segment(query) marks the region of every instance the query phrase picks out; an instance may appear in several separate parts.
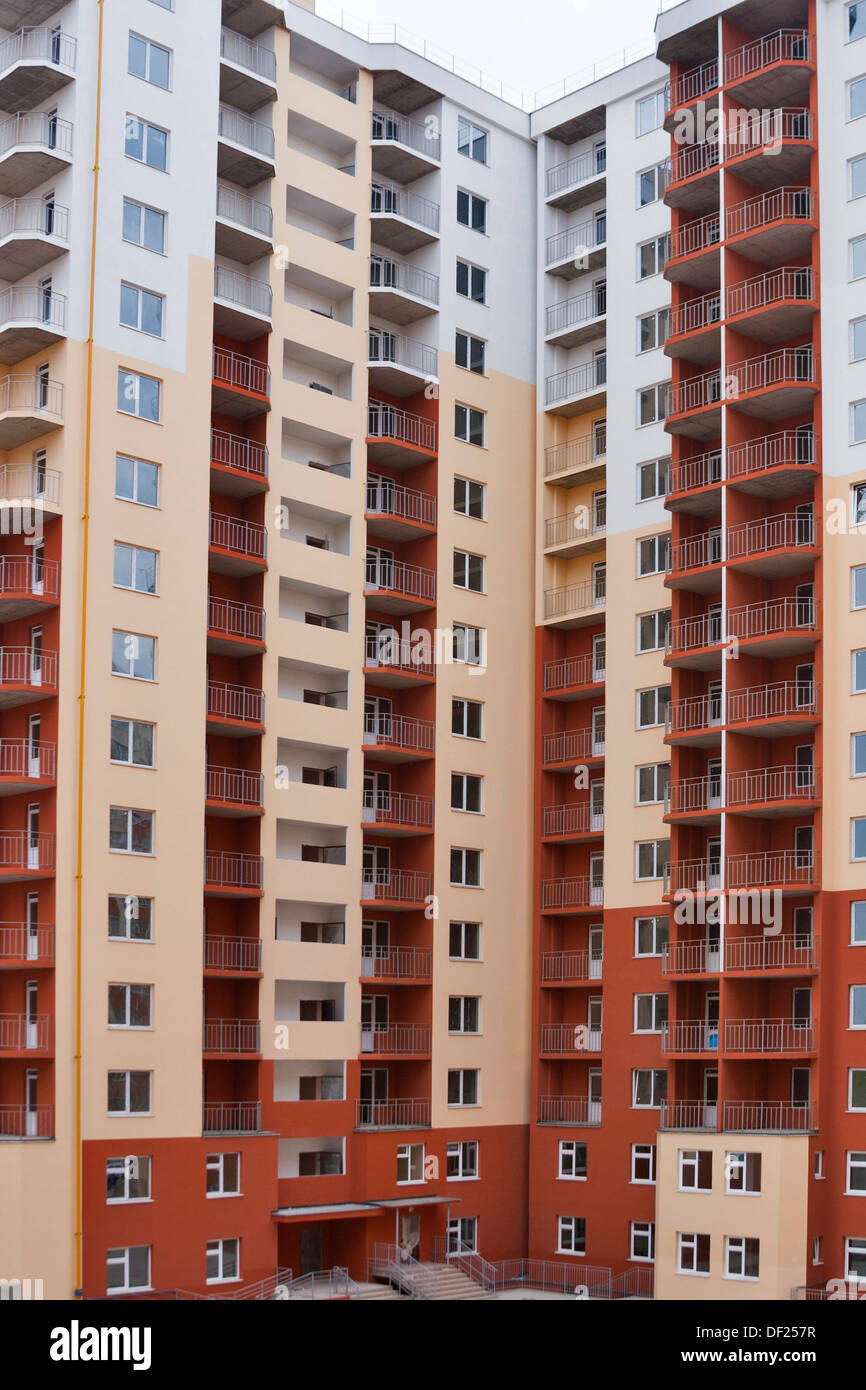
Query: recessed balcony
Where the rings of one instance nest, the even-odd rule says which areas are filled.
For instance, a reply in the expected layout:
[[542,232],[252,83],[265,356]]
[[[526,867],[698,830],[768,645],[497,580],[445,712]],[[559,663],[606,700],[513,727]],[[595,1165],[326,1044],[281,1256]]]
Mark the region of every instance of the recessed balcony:
[[204,892],[213,896],[251,896],[258,897],[262,896],[263,870],[263,858],[259,855],[229,851],[206,851],[204,865]]
[[779,888],[784,892],[792,893],[814,891],[820,886],[821,856],[817,850],[785,850],[759,851],[728,856],[726,867],[726,888],[734,890],[764,888]]
[[257,1056],[261,1051],[261,1026],[259,1020],[228,1019],[206,1019],[203,1023],[202,1050],[205,1055],[214,1058],[230,1058],[240,1055]]
[[667,178],[664,199],[667,206],[683,209],[696,215],[710,214],[719,206],[719,186],[720,146],[717,140],[707,140],[680,147],[667,161]]
[[243,737],[264,732],[264,691],[259,689],[222,681],[209,680],[207,686],[207,725],[213,732],[236,737]]
[[272,128],[229,106],[220,103],[218,117],[217,171],[220,178],[244,189],[275,177],[275,140]]
[[786,1103],[763,1101],[724,1101],[721,1107],[722,1130],[727,1133],[750,1134],[807,1134],[817,1129],[817,1107],[813,1104],[791,1105]]
[[718,1055],[719,1041],[719,1021],[679,1020],[664,1024],[661,1033],[661,1052],[669,1056]]
[[810,766],[779,765],[761,768],[752,768],[726,774],[726,808],[743,816],[767,819],[783,816],[797,815],[804,811],[816,810],[821,800],[821,770]]
[[373,1055],[384,1057],[424,1057],[430,1054],[431,1047],[431,1028],[429,1024],[402,1023],[394,1023],[382,1026],[366,1027],[362,1022],[360,1050],[362,1056]]
[[362,811],[362,826],[374,827],[383,833],[399,836],[431,833],[433,825],[433,796],[397,792],[371,791],[365,790],[363,794]]
[[727,208],[725,216],[725,233],[728,244],[746,259],[773,264],[790,262],[810,254],[813,231],[817,228],[817,202],[815,193],[809,186],[801,185],[770,189]]
[[792,1053],[809,1053],[815,1050],[815,1031],[810,1021],[780,1018],[761,1018],[757,1019],[725,1019],[724,1024],[723,1046],[726,1053],[735,1055],[752,1054],[788,1055]]
[[0,110],[26,112],[48,100],[75,78],[77,44],[75,38],[54,27],[27,26],[17,30],[0,43]]
[[606,469],[606,426],[602,423],[591,433],[546,448],[544,459],[545,482],[555,486],[570,488],[579,482],[593,482],[604,477]]
[[203,955],[203,971],[204,975],[227,976],[257,976],[261,974],[262,942],[257,938],[214,936],[205,936]]
[[680,666],[703,670],[713,669],[719,665],[721,660],[721,648],[724,642],[722,612],[715,610],[673,621],[668,625],[666,635],[665,664],[674,667]]
[[364,869],[361,893],[361,905],[375,905],[397,909],[413,910],[425,907],[432,889],[432,875],[427,872],[415,870],[386,869],[369,871]]
[[221,30],[220,51],[220,100],[235,109],[250,112],[277,98],[277,70],[275,53],[254,40],[224,26]]
[[72,165],[73,128],[71,123],[45,112],[26,112],[11,116],[0,124],[0,194],[15,199],[49,182]]
[[595,1100],[587,1096],[572,1096],[540,1095],[538,1124],[568,1127],[594,1128],[600,1126],[602,1109],[600,1100]]
[[601,981],[603,972],[603,955],[594,949],[586,950],[548,951],[541,954],[541,983],[550,985],[571,984],[596,984]]
[[205,1136],[256,1134],[261,1133],[261,1103],[253,1101],[228,1101],[226,1102],[204,1102],[202,1108],[202,1131]]
[[366,507],[365,515],[369,528],[378,536],[398,541],[433,532],[436,526],[437,500],[434,495],[403,486],[386,477],[367,478]]
[[545,409],[550,413],[570,417],[599,408],[606,401],[606,355],[599,355],[590,361],[545,377]]
[[368,460],[386,464],[396,468],[411,467],[435,455],[437,444],[436,421],[371,398],[368,404],[368,414],[366,443]]
[[56,836],[52,833],[24,831],[0,831],[0,881],[5,882],[21,881],[30,878],[53,876],[55,869]]
[[439,276],[399,258],[372,254],[370,258],[370,273],[369,280],[371,313],[399,325],[404,325],[428,316],[439,307]]
[[0,449],[8,450],[63,427],[63,386],[40,373],[30,374],[12,374],[0,378]]
[[667,708],[665,730],[665,742],[669,744],[686,744],[701,747],[713,747],[720,743],[722,725],[722,697],[720,692],[711,694],[691,697],[670,702]]
[[254,651],[264,651],[265,639],[265,612],[262,606],[209,595],[208,604],[208,650],[235,657],[249,655]]
[[55,957],[55,929],[53,925],[24,922],[0,922],[0,968],[23,968],[54,963]]
[[393,613],[405,613],[434,606],[436,601],[436,571],[398,560],[378,556],[367,558],[365,573],[365,595],[377,610]]
[[0,743],[0,798],[21,793],[28,790],[37,790],[54,785],[56,773],[56,743],[36,742],[26,738],[18,739],[1,738]]
[[546,199],[549,206],[569,211],[602,199],[606,185],[606,145],[600,144],[594,148],[551,167],[546,173]]
[[205,790],[206,810],[208,814],[238,816],[263,814],[263,798],[264,782],[262,774],[244,769],[216,766],[208,764],[206,768],[206,786]]
[[545,308],[545,341],[552,346],[571,348],[603,335],[606,321],[606,289],[603,284],[586,292],[555,303]]
[[667,337],[664,350],[666,355],[672,358],[682,358],[704,365],[719,361],[721,347],[721,296],[717,289],[707,294],[684,300],[673,306],[669,312]]
[[432,950],[428,948],[374,947],[363,947],[361,977],[362,981],[372,980],[391,983],[413,983],[421,981],[429,981],[432,977]]
[[689,377],[671,385],[665,427],[669,433],[682,434],[698,439],[716,439],[721,433],[721,405],[723,397],[723,387],[720,369],[716,369]]
[[672,283],[682,283],[698,289],[717,288],[720,282],[720,250],[721,236],[719,211],[714,211],[689,221],[670,233],[669,253],[663,272],[665,278]]
[[12,1058],[33,1053],[47,1055],[53,1053],[52,1036],[52,1016],[47,1014],[32,1015],[28,1014],[0,1013],[0,1057]]
[[253,415],[265,413],[270,410],[271,377],[268,364],[229,349],[213,346],[212,409],[218,413],[239,418],[248,418]]
[[820,602],[812,597],[782,597],[728,609],[727,628],[728,640],[739,642],[741,647],[746,646],[751,654],[774,658],[795,655],[813,650],[820,627]]
[[268,451],[265,445],[220,429],[211,428],[211,469],[218,475],[217,490],[228,495],[246,496],[268,490]]
[[[717,59],[711,59],[691,67],[666,84],[665,93],[665,112],[664,129],[671,133],[676,130],[678,123],[676,112],[680,109],[691,107],[700,102],[706,105],[705,100],[710,94],[716,92],[720,86],[719,65]],[[711,109],[717,109],[717,103],[711,103]]]
[[363,740],[363,749],[375,749],[377,759],[395,762],[407,762],[433,756],[435,737],[434,721],[407,716],[372,711],[365,713]]
[[810,510],[802,513],[788,513],[764,517],[728,528],[726,535],[727,564],[741,572],[772,579],[781,575],[798,574],[812,569],[819,552],[815,530],[814,514]]
[[603,881],[585,876],[549,878],[542,881],[541,910],[546,913],[558,913],[569,914],[603,907],[604,897]]
[[599,578],[546,590],[544,594],[544,612],[546,625],[564,628],[584,626],[599,622],[603,617],[606,601],[606,582]]
[[729,131],[725,153],[726,165],[734,174],[759,187],[774,188],[781,184],[790,185],[808,181],[812,154],[816,147],[814,115],[807,107],[759,109],[741,111],[737,128]]
[[387,109],[373,108],[371,120],[371,141],[372,167],[376,173],[398,182],[406,183],[440,168],[441,138],[438,132],[438,122],[428,124]]
[[214,268],[214,331],[239,341],[260,337],[272,329],[272,292],[269,283],[246,275],[217,264]]
[[722,454],[720,449],[714,449],[678,461],[670,467],[665,500],[666,507],[671,511],[681,511],[704,516],[714,515],[721,511]]
[[606,530],[606,501],[594,502],[591,513],[589,507],[577,508],[571,512],[545,519],[544,533],[545,550],[550,555],[565,558],[580,554],[593,553],[604,549]]
[[585,1025],[563,1024],[541,1024],[539,1048],[542,1055],[572,1056],[573,1054],[600,1053],[602,1049],[602,1029],[589,1029]]
[[591,220],[583,222],[548,236],[545,242],[545,269],[551,274],[564,279],[572,279],[587,272],[597,271],[606,264],[606,234],[607,222],[605,214],[600,214]]
[[435,666],[433,658],[432,645],[423,641],[416,642],[402,639],[395,629],[391,629],[391,635],[366,636],[364,672],[377,685],[398,688],[429,682],[435,679]]
[[604,835],[604,811],[586,802],[546,806],[542,810],[542,835],[545,840],[555,842],[574,842],[597,838]]
[[57,653],[32,647],[11,646],[0,648],[0,709],[28,704],[57,694]]
[[7,622],[39,612],[57,603],[59,596],[59,563],[55,561],[44,561],[39,554],[17,555],[0,555],[0,621]]
[[69,208],[42,199],[11,199],[0,208],[0,277],[9,282],[16,282],[69,250]]
[[819,467],[820,447],[811,425],[791,430],[784,430],[729,446],[727,452],[726,480],[730,486],[740,491],[763,497],[776,497],[801,493],[807,489]]
[[806,733],[815,728],[819,721],[821,687],[812,680],[799,681],[783,681],[730,690],[727,694],[727,727],[732,731],[759,738],[785,738]]
[[15,532],[19,519],[23,523],[26,513],[42,517],[56,517],[61,515],[61,475],[59,470],[45,468],[41,462],[16,464],[0,464],[0,519],[4,514],[11,519],[11,532]]
[[741,334],[768,343],[790,340],[808,332],[818,308],[817,277],[809,266],[780,266],[727,287],[725,295],[727,322]]
[[605,755],[605,743],[604,730],[593,727],[582,728],[545,734],[543,740],[543,762],[546,767],[571,766],[574,762],[589,763],[602,760]]
[[374,1100],[355,1099],[355,1130],[425,1129],[430,1127],[431,1104],[429,1098],[397,1098],[389,1100]]
[[795,975],[815,972],[818,967],[818,943],[812,934],[807,936],[795,934],[772,936],[763,933],[759,936],[726,939],[724,949],[724,967],[726,972],[736,974],[782,972]]
[[686,821],[693,824],[713,824],[719,821],[723,804],[721,775],[684,778],[671,782],[665,792],[664,805],[664,818],[666,822]]
[[543,685],[545,696],[560,700],[587,698],[598,693],[598,688],[604,684],[606,673],[600,653],[558,659],[544,662]]
[[[54,1107],[50,1105],[41,1105],[31,1106],[19,1105],[7,1106],[0,1106],[0,1142],[5,1141],[49,1140],[54,1138]],[[52,0],[53,5],[57,0]]]
[[716,527],[705,532],[673,542],[670,548],[670,569],[665,580],[666,586],[672,589],[682,589],[700,593],[717,592],[721,587],[722,543],[721,530]]
[[704,1102],[667,1099],[661,1104],[659,1118],[659,1130],[664,1131],[681,1131],[697,1133],[709,1131],[716,1132],[719,1127],[719,1108],[717,1104],[709,1104]]
[[371,387],[391,395],[404,396],[413,394],[438,381],[439,363],[438,350],[405,335],[371,327],[368,334],[368,364]]
[[403,255],[439,240],[440,206],[430,199],[394,184],[374,180],[371,186],[371,237],[373,242]]
[[267,543],[266,528],[261,524],[230,516],[211,512],[209,538],[209,567],[211,571],[239,575],[260,573],[266,567]]
[[724,55],[724,83],[729,92],[740,104],[768,107],[782,106],[785,101],[808,93],[810,72],[814,69],[814,37],[806,29],[782,28],[751,40],[739,48]]
[[273,250],[273,213],[270,205],[224,183],[217,181],[215,248],[217,254],[244,264],[249,264],[271,254]]

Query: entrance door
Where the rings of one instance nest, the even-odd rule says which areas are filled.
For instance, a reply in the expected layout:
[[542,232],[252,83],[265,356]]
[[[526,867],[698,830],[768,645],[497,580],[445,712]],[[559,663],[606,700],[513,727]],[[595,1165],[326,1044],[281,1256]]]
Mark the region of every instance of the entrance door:
[[386,1110],[388,1098],[388,1068],[362,1068],[360,1076],[360,1124],[370,1125],[386,1122]]
[[718,1120],[718,1071],[714,1069],[707,1069],[704,1074],[704,1128],[716,1129]]
[[599,1124],[601,1120],[602,1092],[602,1073],[600,1068],[593,1068],[589,1070],[588,1079],[588,1122],[592,1124]]
[[322,1250],[322,1226],[302,1226],[300,1233],[300,1276],[320,1271],[323,1263]]
[[38,714],[30,717],[28,725],[27,772],[29,777],[37,779],[40,775],[40,741],[41,719]]
[[401,1259],[406,1260],[412,1259],[417,1261],[420,1257],[420,1214],[416,1212],[401,1212],[400,1221],[400,1239]]
[[589,950],[589,979],[598,979],[602,978],[603,960],[603,925],[591,925],[588,932]]
[[604,823],[604,780],[597,780],[590,783],[590,831],[602,831]]
[[28,1138],[36,1137],[38,1133],[37,1086],[38,1072],[34,1069],[28,1069],[25,1074],[25,1133]]
[[717,1050],[719,1045],[719,993],[711,992],[706,995],[705,1004],[705,1034],[704,1043],[707,1050]]
[[718,891],[721,886],[721,837],[714,836],[708,838],[706,853],[706,887],[708,891]]

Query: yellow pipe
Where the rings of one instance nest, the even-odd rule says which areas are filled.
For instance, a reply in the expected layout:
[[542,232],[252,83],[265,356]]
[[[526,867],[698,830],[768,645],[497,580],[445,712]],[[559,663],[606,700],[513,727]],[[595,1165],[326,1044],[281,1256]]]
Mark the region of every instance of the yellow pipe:
[[77,805],[75,972],[75,1205],[75,1297],[83,1297],[83,1179],[82,1128],[82,991],[84,754],[87,614],[89,546],[89,513],[92,442],[92,409],[97,230],[98,220],[104,14],[104,0],[97,0],[98,18],[97,78],[93,170],[92,218],[85,410],[84,486],[80,639]]

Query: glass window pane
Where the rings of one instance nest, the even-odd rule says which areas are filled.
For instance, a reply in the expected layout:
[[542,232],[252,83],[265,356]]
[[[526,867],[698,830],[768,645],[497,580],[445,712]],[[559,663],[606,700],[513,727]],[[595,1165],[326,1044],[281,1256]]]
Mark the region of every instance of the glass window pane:
[[144,125],[134,117],[127,117],[125,125],[125,151],[128,156],[138,160],[143,160],[144,136]]
[[170,55],[168,50],[156,45],[151,45],[150,52],[150,81],[155,84],[166,89],[169,87]]
[[125,198],[123,205],[123,236],[126,240],[139,243],[141,234],[141,217],[142,209],[136,204]]
[[135,288],[124,284],[121,288],[120,320],[123,325],[138,328],[138,315],[139,293]]
[[132,584],[133,560],[134,551],[132,547],[115,543],[114,550],[114,583],[119,586],[130,588]]
[[146,77],[147,53],[147,45],[145,41],[130,33],[129,39],[128,60],[128,70],[130,74],[142,78]]
[[141,327],[143,331],[160,337],[162,333],[162,321],[163,301],[161,296],[141,291]]
[[147,151],[146,162],[151,166],[164,171],[167,164],[167,133],[154,127],[148,127],[147,134]]
[[143,241],[146,248],[159,253],[164,253],[165,233],[165,218],[163,214],[150,209],[144,209],[144,232]]

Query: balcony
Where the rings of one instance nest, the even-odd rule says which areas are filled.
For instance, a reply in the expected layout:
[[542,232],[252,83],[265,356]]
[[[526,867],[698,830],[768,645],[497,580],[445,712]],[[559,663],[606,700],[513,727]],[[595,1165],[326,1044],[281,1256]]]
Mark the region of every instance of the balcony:
[[750,652],[756,655],[775,658],[808,652],[814,648],[820,626],[821,603],[813,598],[782,597],[729,609],[727,616],[728,639],[737,641],[742,645],[747,644]]
[[209,814],[226,814],[233,815],[258,814],[262,812],[264,781],[262,774],[243,769],[210,765],[206,766],[206,809]]
[[257,1134],[261,1132],[261,1102],[229,1101],[227,1102],[204,1102],[202,1109],[202,1130],[204,1135],[228,1135]]
[[543,735],[543,761],[545,766],[569,765],[576,761],[581,763],[603,759],[605,755],[605,741],[603,729],[599,732],[591,728],[584,728]]
[[544,951],[541,957],[541,981],[545,984],[594,983],[602,980],[603,966],[603,956],[594,950]]
[[0,207],[0,275],[6,282],[15,282],[40,268],[69,249],[69,211],[66,207],[39,199],[13,199]]
[[252,112],[277,98],[277,73],[275,53],[254,40],[223,26],[221,30],[220,51],[220,100],[237,110]]
[[430,1128],[430,1098],[405,1099],[400,1098],[391,1100],[379,1101],[355,1099],[355,1130],[421,1129]]
[[210,571],[238,575],[260,574],[266,564],[267,544],[267,530],[263,525],[227,515],[211,512],[209,535],[209,567]]
[[11,285],[0,293],[0,362],[12,366],[27,357],[46,350],[66,336],[67,301],[65,296],[48,291],[37,285]]
[[692,746],[709,747],[717,745],[720,741],[722,725],[722,698],[720,693],[710,694],[673,701],[669,704],[666,718],[665,741],[670,744],[689,742]]
[[821,687],[813,682],[782,681],[731,690],[727,693],[727,726],[734,731],[760,738],[784,738],[808,732],[818,724]]
[[671,385],[665,429],[674,434],[683,434],[700,439],[715,439],[721,434],[721,405],[723,397],[723,389],[720,369],[716,368],[711,371],[689,377]]
[[0,377],[0,449],[9,450],[60,428],[63,423],[63,386],[40,373],[30,375],[16,374]]
[[265,619],[264,609],[260,606],[234,600],[210,596],[208,600],[208,650],[232,656],[249,655],[251,651],[264,650]]
[[0,968],[22,968],[52,964],[55,958],[55,930],[53,925],[18,922],[0,923]]
[[592,1099],[588,1096],[563,1096],[541,1095],[539,1099],[539,1124],[560,1126],[589,1127],[598,1127],[601,1123],[601,1101]]
[[434,749],[435,726],[433,721],[406,716],[371,712],[366,712],[363,739],[363,748],[375,748],[377,758],[395,762],[412,761],[420,757],[432,756]]
[[748,259],[766,263],[795,260],[810,254],[813,230],[817,227],[817,208],[815,195],[810,187],[803,185],[770,189],[726,209],[725,233],[727,241],[739,254]]
[[820,770],[807,767],[781,765],[729,773],[726,780],[726,802],[728,810],[735,810],[741,815],[765,818],[795,814],[803,810],[815,810],[820,803]]
[[764,1018],[724,1020],[724,1048],[727,1053],[741,1054],[750,1053],[787,1055],[793,1053],[812,1052],[815,1047],[815,1035],[811,1022],[801,1022],[795,1019],[783,1019]]
[[675,130],[676,122],[667,118],[678,108],[692,105],[702,100],[720,87],[718,61],[713,59],[692,67],[667,84],[665,94],[665,106],[666,112],[665,129],[671,131]]
[[216,254],[247,265],[273,253],[273,216],[270,204],[256,199],[225,183],[217,181],[215,244]]
[[217,264],[214,268],[214,317],[213,324],[215,332],[242,342],[259,337],[271,330],[272,292],[269,283],[246,275]]
[[436,128],[393,111],[373,108],[371,123],[371,140],[372,166],[376,173],[399,182],[407,183],[439,168],[441,153],[441,139]]
[[225,735],[244,736],[263,732],[264,708],[264,690],[209,679],[207,686],[207,719],[209,727],[215,732]]
[[588,507],[578,508],[571,512],[545,519],[544,535],[546,552],[564,558],[603,550],[605,545],[606,521],[606,504],[602,502],[594,505],[591,516]]
[[766,107],[762,110],[743,111],[737,128],[729,132],[729,142],[726,148],[726,164],[734,174],[760,187],[776,188],[781,180],[785,184],[806,182],[809,177],[811,157],[815,147],[815,121],[811,111],[804,107]]
[[435,454],[437,445],[436,421],[372,399],[368,403],[367,436],[366,440],[368,460],[389,465],[395,468],[411,467]]
[[57,28],[43,27],[25,27],[19,29],[0,43],[0,109],[18,112],[29,111],[51,98],[75,77],[77,40]]
[[674,621],[667,626],[665,664],[674,667],[680,666],[709,671],[720,665],[720,649],[724,642],[722,612],[717,610]]
[[808,427],[781,431],[728,447],[726,476],[728,484],[740,491],[763,497],[771,497],[800,493],[807,489],[819,465],[820,447],[812,429]]
[[719,1110],[718,1105],[695,1101],[667,1100],[661,1104],[659,1120],[659,1129],[663,1131],[679,1131],[694,1132],[709,1131],[714,1132],[718,1130]]
[[440,209],[438,204],[416,193],[390,183],[374,181],[371,186],[371,237],[373,242],[403,255],[439,240]]
[[0,649],[0,709],[23,705],[57,694],[57,653],[39,648],[10,646]]
[[403,982],[429,981],[432,977],[432,950],[428,948],[385,948],[363,947],[361,976],[362,980],[374,979],[378,981]]
[[432,891],[432,877],[430,873],[414,870],[369,870],[364,869],[361,894],[362,905],[374,904],[396,908],[424,908]]
[[545,662],[543,676],[544,694],[552,698],[573,699],[597,694],[596,687],[604,683],[606,674],[604,664],[600,662],[599,657],[591,654],[581,656],[559,659]]
[[59,597],[59,562],[43,560],[39,554],[17,555],[0,555],[0,621],[6,622],[36,613],[56,604]]
[[670,566],[665,581],[667,587],[674,589],[685,589],[700,593],[711,593],[721,588],[722,541],[720,529],[716,527],[699,534],[675,541],[670,545]]
[[54,1107],[50,1105],[41,1105],[31,1106],[19,1105],[7,1106],[0,1106],[0,1142],[11,1140],[41,1140],[54,1138]]
[[38,1053],[47,1054],[53,1050],[51,1041],[52,1027],[52,1017],[48,1015],[35,1015],[7,1013],[0,1013],[0,1056],[15,1056],[25,1053]]
[[692,777],[671,782],[666,791],[664,803],[664,820],[671,821],[686,819],[692,823],[711,824],[718,821],[722,806],[722,786],[720,777]]
[[213,355],[212,409],[218,413],[239,418],[247,418],[270,411],[271,376],[267,363],[225,348],[214,346]]
[[246,496],[267,490],[268,468],[268,451],[265,445],[220,429],[211,428],[211,468],[218,471],[217,490],[228,495]]
[[564,628],[571,628],[599,622],[603,616],[606,600],[606,583],[599,579],[593,579],[544,591],[544,611],[545,619],[549,625]]
[[546,448],[544,460],[545,482],[558,486],[570,488],[578,482],[592,482],[604,477],[606,469],[606,428],[602,426],[593,432]]
[[71,123],[45,112],[30,112],[13,115],[0,124],[0,195],[17,198],[51,181],[72,164],[73,127]]
[[43,742],[33,743],[29,738],[13,739],[3,737],[0,741],[0,798],[32,789],[53,785],[56,773],[56,744]]
[[400,687],[433,680],[435,676],[435,668],[430,645],[422,641],[416,642],[401,639],[395,630],[391,629],[392,636],[366,636],[364,674],[371,677],[376,684],[388,687]]
[[722,1131],[729,1133],[760,1134],[808,1134],[817,1128],[817,1111],[814,1104],[799,1105],[764,1101],[755,1102],[737,1101],[725,1101],[722,1105]]
[[695,894],[718,893],[722,887],[722,870],[721,861],[717,856],[671,861],[664,872],[663,896],[668,897],[686,892]]
[[261,1028],[259,1020],[217,1019],[203,1021],[202,1052],[211,1056],[258,1055],[261,1050]]
[[810,332],[813,318],[818,308],[817,277],[809,266],[789,266],[778,267],[728,286],[725,297],[727,322],[741,334],[768,343],[781,342]]
[[218,119],[217,169],[219,178],[242,188],[250,187],[275,176],[275,140],[272,128],[227,105],[220,104]]
[[606,299],[606,289],[603,285],[586,292],[555,303],[545,308],[545,341],[552,346],[571,348],[599,337],[605,333]]
[[704,365],[718,361],[721,349],[721,298],[718,289],[701,296],[684,300],[672,307],[669,314],[667,339],[664,348],[666,355],[672,358],[682,358]]
[[257,975],[261,973],[261,941],[256,938],[206,936],[204,940],[203,967],[204,974],[227,975]]
[[606,399],[606,355],[600,355],[590,361],[545,377],[545,408],[548,412],[566,417],[572,417],[599,408]]
[[435,496],[393,482],[389,477],[368,478],[366,489],[366,518],[374,534],[393,540],[405,540],[433,530],[436,524],[437,500]]
[[541,1024],[540,1029],[540,1053],[545,1054],[568,1055],[575,1053],[600,1053],[602,1046],[602,1034],[600,1029],[596,1030],[589,1029],[584,1025],[562,1024]]
[[431,832],[433,825],[433,796],[381,791],[377,792],[364,790],[362,812],[362,826],[374,826],[381,831],[399,835]]
[[816,970],[818,965],[818,955],[817,942],[813,936],[806,937],[794,934],[771,936],[763,933],[759,936],[728,939],[725,943],[725,971],[729,973],[767,972],[810,973]]
[[606,184],[606,146],[600,143],[597,147],[549,168],[546,173],[546,198],[549,206],[569,211],[603,198]]
[[379,557],[367,557],[365,573],[365,595],[377,610],[395,613],[407,613],[419,608],[433,607],[436,600],[436,571],[401,561]]
[[595,271],[602,267],[606,260],[606,216],[602,214],[593,219],[568,228],[547,237],[545,243],[545,267],[549,273],[565,279],[571,279],[588,271]]
[[439,363],[438,350],[407,336],[372,327],[368,335],[368,364],[371,386],[388,394],[402,396],[414,394],[438,379]]
[[602,882],[588,877],[562,877],[542,880],[542,911],[568,913],[599,908],[603,906],[604,895]]
[[665,502],[669,511],[682,511],[704,516],[713,515],[721,511],[722,455],[721,450],[714,449],[681,460],[670,467]]
[[370,258],[370,308],[372,313],[398,325],[405,325],[430,315],[439,306],[439,276],[401,259],[373,254]]
[[712,211],[683,224],[670,234],[669,254],[664,270],[664,276],[669,282],[685,284],[697,289],[717,288],[720,282],[720,246],[721,236],[719,211]]
[[698,215],[709,214],[719,206],[719,186],[720,146],[717,140],[708,140],[681,147],[669,157],[667,165],[667,184],[663,200],[670,207],[677,207]]
[[426,1056],[431,1052],[431,1029],[430,1024],[398,1023],[367,1028],[362,1022],[360,1051],[361,1055],[393,1056]]
[[14,534],[19,517],[23,523],[25,515],[32,512],[42,517],[55,517],[61,515],[61,475],[59,471],[46,469],[42,461],[32,463],[10,464],[0,464],[0,517],[4,514],[11,518],[11,529]]
[[263,879],[263,858],[259,855],[228,851],[209,851],[205,853],[204,872],[204,891],[214,896],[261,896]]
[[661,1034],[661,1052],[667,1055],[683,1055],[718,1054],[719,1040],[719,1023],[699,1020],[678,1020],[664,1024]]
[[784,101],[808,91],[809,72],[814,63],[814,38],[806,29],[781,29],[752,40],[724,57],[724,80],[726,86],[739,102],[750,105],[754,102],[766,107],[782,105]]
[[587,802],[546,806],[542,810],[542,833],[544,839],[559,842],[575,841],[603,836],[604,830],[604,811],[592,806]]
[[819,852],[814,850],[773,850],[733,855],[727,857],[726,884],[728,889],[780,888],[784,892],[794,893],[815,891],[820,885],[821,869],[821,857]]

